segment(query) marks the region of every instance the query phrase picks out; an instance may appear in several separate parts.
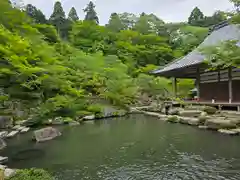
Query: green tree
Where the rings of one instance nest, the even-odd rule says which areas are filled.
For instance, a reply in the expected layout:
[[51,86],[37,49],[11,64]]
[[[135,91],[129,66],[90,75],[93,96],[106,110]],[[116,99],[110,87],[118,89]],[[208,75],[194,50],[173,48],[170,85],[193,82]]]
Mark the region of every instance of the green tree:
[[240,10],[240,0],[230,0],[230,2],[232,2],[236,8],[237,12],[239,12]]
[[68,20],[73,21],[74,22],[79,20],[79,18],[77,14],[76,10],[73,6],[69,12],[68,16]]
[[98,24],[99,24],[99,19],[95,10],[95,6],[93,2],[91,1],[90,1],[87,6],[84,10],[85,14],[86,12],[85,19],[85,20],[94,21]]
[[139,18],[134,27],[132,28],[142,34],[148,34],[152,32],[151,25],[150,27],[148,16],[144,13],[142,13]]
[[65,16],[65,13],[62,7],[61,2],[57,1],[54,6],[54,9],[52,15],[51,15],[49,20],[51,24],[55,26],[57,30],[57,31],[61,37],[65,38],[67,37],[67,33],[68,23]]
[[188,17],[188,22],[190,25],[197,26],[201,26],[201,24],[204,19],[204,15],[201,10],[197,7],[195,7],[191,13],[189,19]]
[[31,4],[27,4],[25,10],[28,16],[30,16],[35,22],[36,23],[42,24],[46,24],[47,22],[45,15],[43,14],[41,10],[37,9],[36,7]]
[[121,20],[118,14],[116,13],[112,13],[109,20],[108,24],[106,26],[107,28],[114,32],[119,32],[124,29],[124,25]]

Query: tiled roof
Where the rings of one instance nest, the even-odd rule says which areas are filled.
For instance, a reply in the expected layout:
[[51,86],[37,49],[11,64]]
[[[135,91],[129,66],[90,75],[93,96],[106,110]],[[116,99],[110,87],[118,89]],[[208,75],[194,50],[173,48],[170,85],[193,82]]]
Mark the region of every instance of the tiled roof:
[[239,40],[240,42],[240,25],[228,25],[212,32],[203,42],[203,43],[199,45],[199,47],[194,50],[190,53],[184,57],[181,58],[169,64],[162,69],[153,71],[153,74],[163,74],[170,71],[186,67],[202,63],[205,60],[204,55],[203,55],[197,50],[202,48],[205,46],[217,45],[219,43],[223,41],[232,40]]

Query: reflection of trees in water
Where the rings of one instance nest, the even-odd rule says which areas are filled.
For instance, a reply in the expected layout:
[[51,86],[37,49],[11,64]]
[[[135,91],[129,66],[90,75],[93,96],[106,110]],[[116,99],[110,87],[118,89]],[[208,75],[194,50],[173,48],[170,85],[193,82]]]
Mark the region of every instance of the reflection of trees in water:
[[40,158],[44,156],[45,154],[46,153],[42,150],[38,149],[23,149],[25,150],[21,150],[14,154],[12,158],[14,160],[30,160],[34,158]]

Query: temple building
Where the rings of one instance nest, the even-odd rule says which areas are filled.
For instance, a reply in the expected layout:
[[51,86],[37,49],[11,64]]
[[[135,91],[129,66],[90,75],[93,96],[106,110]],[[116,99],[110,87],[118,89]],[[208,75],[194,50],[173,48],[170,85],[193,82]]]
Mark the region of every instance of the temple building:
[[240,69],[233,67],[226,69],[211,71],[210,72],[209,67],[205,61],[205,56],[198,50],[205,47],[217,45],[221,42],[231,40],[235,40],[240,42],[240,25],[228,24],[226,21],[213,27],[210,33],[202,43],[194,50],[188,54],[184,57],[180,58],[173,62],[167,65],[163,68],[152,72],[156,75],[174,79],[174,87],[176,95],[177,93],[177,87],[176,78],[185,78],[195,79],[196,81],[197,94],[199,102],[213,103],[238,104],[240,105]]

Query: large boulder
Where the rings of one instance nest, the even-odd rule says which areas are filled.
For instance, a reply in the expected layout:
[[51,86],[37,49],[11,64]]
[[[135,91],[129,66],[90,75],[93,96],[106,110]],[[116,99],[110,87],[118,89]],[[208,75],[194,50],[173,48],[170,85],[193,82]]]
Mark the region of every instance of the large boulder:
[[196,118],[182,117],[181,117],[179,122],[183,124],[186,124],[194,126],[198,126],[199,124],[199,120]]
[[212,115],[216,113],[218,110],[214,107],[209,106],[205,106],[203,109],[203,111],[207,113],[208,115]]
[[217,130],[220,129],[233,129],[237,127],[237,124],[234,122],[230,120],[222,119],[224,118],[220,118],[218,119],[210,119],[206,120],[205,125],[208,126],[209,129]]
[[34,131],[34,135],[37,142],[42,142],[46,141],[51,140],[61,135],[61,134],[57,129],[50,127],[46,127],[48,128],[44,128],[39,130]]
[[189,117],[199,117],[201,115],[202,111],[198,110],[183,110],[185,111],[180,111],[179,114],[180,116]]

